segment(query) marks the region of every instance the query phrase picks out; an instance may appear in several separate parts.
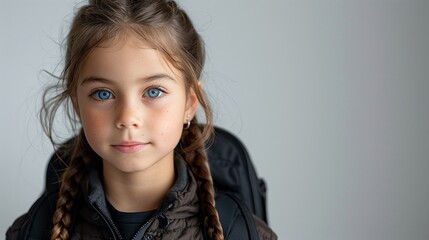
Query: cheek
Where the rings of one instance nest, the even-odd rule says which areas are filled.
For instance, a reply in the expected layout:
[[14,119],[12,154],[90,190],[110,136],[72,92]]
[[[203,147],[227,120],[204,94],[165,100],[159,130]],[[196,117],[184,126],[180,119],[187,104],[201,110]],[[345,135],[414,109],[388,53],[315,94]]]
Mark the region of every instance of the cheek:
[[172,108],[156,113],[150,119],[150,125],[149,123],[151,129],[157,129],[155,134],[172,144],[177,144],[180,139],[182,133],[183,125],[183,110],[178,110],[179,108]]
[[107,125],[109,124],[108,119],[108,117],[94,111],[84,111],[87,109],[82,109],[81,114],[81,122],[86,136],[92,138],[102,135],[108,131]]

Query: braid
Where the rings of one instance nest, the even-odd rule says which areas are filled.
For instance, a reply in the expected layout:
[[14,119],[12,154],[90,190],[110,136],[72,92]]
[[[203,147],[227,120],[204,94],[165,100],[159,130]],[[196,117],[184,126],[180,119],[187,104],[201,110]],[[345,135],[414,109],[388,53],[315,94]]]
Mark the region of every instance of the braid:
[[[73,145],[73,153],[71,157],[70,164],[62,175],[61,185],[59,195],[55,212],[53,216],[53,226],[51,236],[51,240],[68,240],[70,236],[68,229],[71,223],[71,215],[73,207],[73,201],[79,193],[79,185],[82,179],[85,175],[85,166],[87,166],[90,160],[90,155],[86,154],[89,150],[88,145],[82,132],[76,139]],[[82,150],[84,154],[80,157]]]
[[[223,240],[224,238],[222,229],[217,211],[215,207],[214,192],[213,182],[206,153],[204,144],[205,142],[200,126],[196,124],[192,124],[189,128],[184,131],[182,139],[182,143],[186,146],[183,150],[183,154],[191,169],[197,181],[198,187],[197,193],[200,203],[200,210],[203,215],[203,222],[206,227],[208,235],[212,240]],[[212,127],[205,126],[208,131],[212,131]]]

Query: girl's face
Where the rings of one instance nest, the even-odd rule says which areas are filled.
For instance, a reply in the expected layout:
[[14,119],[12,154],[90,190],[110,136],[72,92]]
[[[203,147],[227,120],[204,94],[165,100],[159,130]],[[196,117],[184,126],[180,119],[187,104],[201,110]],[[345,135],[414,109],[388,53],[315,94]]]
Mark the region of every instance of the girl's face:
[[76,111],[80,118],[88,143],[92,148],[103,160],[105,168],[124,173],[138,172],[158,168],[162,170],[166,163],[170,166],[173,162],[173,152],[180,139],[184,123],[193,117],[198,106],[198,101],[193,90],[186,93],[185,83],[180,72],[165,61],[160,52],[152,48],[135,36],[129,36],[118,40],[110,41],[92,51],[84,63],[79,78],[76,95],[73,99]]

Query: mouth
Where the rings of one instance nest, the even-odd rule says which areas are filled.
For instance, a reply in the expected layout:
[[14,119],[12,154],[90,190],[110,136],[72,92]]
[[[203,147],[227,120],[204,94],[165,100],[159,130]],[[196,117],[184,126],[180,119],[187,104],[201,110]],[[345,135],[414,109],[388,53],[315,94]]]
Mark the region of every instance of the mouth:
[[125,141],[117,144],[111,145],[113,147],[120,152],[129,154],[130,153],[136,153],[144,149],[149,143],[138,142],[130,141]]

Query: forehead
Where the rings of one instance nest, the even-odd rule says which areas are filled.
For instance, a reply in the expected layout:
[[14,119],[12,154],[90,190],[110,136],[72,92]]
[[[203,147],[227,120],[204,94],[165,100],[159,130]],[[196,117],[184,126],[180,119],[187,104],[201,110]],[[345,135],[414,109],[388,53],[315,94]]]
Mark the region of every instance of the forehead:
[[135,33],[130,30],[122,30],[124,31],[120,31],[115,35],[114,36],[102,41],[98,44],[96,48],[104,48],[119,49],[125,45],[127,45],[132,46],[136,48],[147,49],[155,49],[155,47],[151,43],[147,41],[142,37]]
[[151,44],[134,34],[128,34],[128,35],[110,39],[101,43],[91,51],[83,63],[79,79],[85,78],[91,75],[107,77],[115,79],[128,78],[140,78],[147,75],[158,74],[166,74],[178,80],[182,78],[179,70],[169,63],[162,53]]

